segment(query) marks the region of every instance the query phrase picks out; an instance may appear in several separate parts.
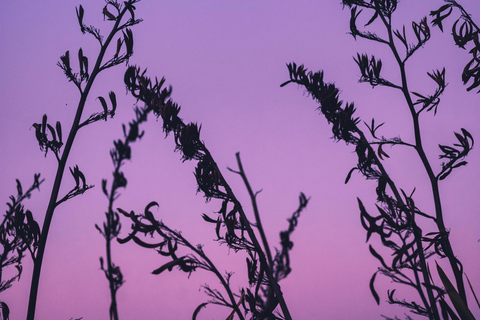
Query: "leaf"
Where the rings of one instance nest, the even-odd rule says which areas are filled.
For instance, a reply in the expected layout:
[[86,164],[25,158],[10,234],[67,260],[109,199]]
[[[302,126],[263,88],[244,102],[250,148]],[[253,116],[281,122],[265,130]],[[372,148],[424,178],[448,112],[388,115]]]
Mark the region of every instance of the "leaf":
[[83,23],[84,11],[83,7],[80,4],[79,8],[76,8],[76,12],[78,20],[81,30],[82,33],[85,33],[85,28]]
[[469,163],[466,161],[462,161],[458,163],[451,167],[453,168],[451,169],[456,168],[457,168],[461,166],[464,166]]
[[354,171],[358,168],[356,167],[355,167],[351,169],[347,175],[347,176],[344,183],[347,184],[350,179],[353,172]]
[[396,302],[395,301],[393,297],[396,290],[397,289],[394,289],[390,292],[388,289],[388,297],[390,302],[392,303]]
[[102,14],[103,12],[104,18],[105,16],[109,19],[106,20],[112,21],[116,20],[116,18],[113,14],[108,11],[107,6],[104,6]]
[[[134,236],[130,238],[138,245],[142,247],[150,249],[154,249],[159,247],[163,245],[163,243],[155,244],[155,243],[153,244],[144,242],[135,236]],[[119,241],[120,243],[120,240]]]
[[87,186],[86,181],[86,179],[84,175],[78,168],[78,166],[76,167],[77,171],[78,178],[79,177],[81,180],[83,185],[82,188],[85,188]]
[[145,207],[144,211],[145,217],[151,221],[155,220],[153,215],[150,211],[150,208],[154,206],[159,207],[159,204],[157,202],[153,201],[152,201]]
[[103,257],[100,257],[99,259],[102,271],[103,269],[104,271],[104,262]]
[[132,55],[133,53],[133,35],[131,30],[127,28],[124,33],[123,31],[122,31],[124,38],[124,42],[126,46],[126,54],[128,57]]
[[62,144],[62,131],[61,124],[58,120],[56,123],[56,129],[60,144],[61,142]]
[[20,198],[23,194],[22,185],[21,187],[21,182],[17,179],[16,178],[17,189],[17,193]]
[[444,320],[449,320],[449,316],[450,318],[451,316],[452,320],[460,320],[458,317],[450,307],[445,301],[444,299],[440,299],[439,302],[441,308],[442,316]]
[[439,180],[444,180],[452,171],[452,170],[450,167],[448,170],[439,176]]
[[8,305],[4,302],[0,302],[0,308],[2,312],[3,320],[9,320],[10,311]]
[[117,40],[117,45],[116,52],[114,56],[117,57],[118,57],[119,54],[121,49],[122,41],[119,37]]
[[201,310],[203,308],[210,303],[206,302],[204,303],[203,303],[198,306],[197,307],[194,312],[192,316],[192,320],[196,320],[198,314]]
[[377,253],[372,246],[373,245],[369,245],[369,249],[371,254],[376,258],[379,260],[383,267],[387,269],[391,269],[386,264],[383,258],[383,257],[379,256],[381,255]]
[[378,11],[375,11],[375,13],[369,21],[364,25],[365,27],[369,25],[375,21],[378,17]]
[[49,124],[47,124],[47,128],[48,128],[52,136],[52,140],[54,141],[57,141],[56,136],[56,134],[54,128]]
[[47,121],[47,116],[45,113],[42,118],[42,132],[45,136],[46,131]]
[[102,190],[104,194],[108,197],[107,186],[107,181],[106,179],[102,179]]
[[105,235],[103,231],[101,229],[97,224],[95,224],[95,228],[99,231],[101,235],[105,237]]
[[218,239],[222,239],[221,235],[220,237],[220,233],[221,221],[222,223],[221,217],[218,217],[218,218],[216,226],[216,231],[217,237]]
[[83,57],[83,51],[81,47],[78,52],[78,56],[80,69],[80,74],[84,74],[83,62],[84,58],[83,60],[84,55]]
[[480,308],[480,303],[473,288],[469,279],[467,275],[465,273],[465,276],[469,285],[470,288],[474,297],[479,308]]
[[[438,26],[443,33],[443,28],[442,21],[450,15],[452,11],[451,4],[445,4],[437,10],[435,11],[431,11],[430,14],[432,16],[436,16],[436,18],[432,20],[432,24],[433,26],[438,25]],[[441,16],[441,13],[447,9],[450,9],[445,15]]]
[[415,92],[412,91],[411,93],[418,97],[423,98],[421,99],[426,99],[428,98],[424,96],[419,93]]
[[85,55],[82,60],[82,63],[84,67],[84,75],[88,80],[88,59]]
[[102,105],[102,107],[104,111],[104,118],[106,122],[107,119],[108,109],[107,104],[104,98],[100,96],[98,98],[100,101]]
[[475,319],[470,310],[469,310],[451,282],[437,262],[436,263],[437,271],[448,295],[458,314],[462,320],[475,320]]
[[466,129],[462,128],[461,129],[461,130],[463,134],[465,137],[465,138],[469,139],[468,138],[472,141],[472,148],[474,144],[474,140],[473,137]]
[[157,275],[168,269],[168,271],[171,271],[174,266],[178,265],[183,262],[183,256],[182,258],[175,260],[169,262],[156,269],[152,271],[152,275],[153,274]]
[[383,160],[385,159],[382,157],[390,158],[388,154],[383,151],[382,145],[381,143],[378,147],[378,154],[380,159]]
[[217,223],[217,220],[211,218],[207,215],[204,213],[203,212],[202,217],[206,222],[215,223]]
[[74,178],[76,185],[75,189],[76,188],[79,188],[79,178],[77,174],[78,166],[76,166],[73,171],[71,167],[69,167],[69,169],[71,173]]
[[112,109],[111,116],[112,116],[112,118],[115,113],[117,105],[116,96],[114,92],[112,91],[109,92],[109,97],[111,101],[112,105]]
[[371,292],[378,306],[380,303],[380,299],[374,287],[374,283],[377,273],[378,272],[375,272],[370,281],[370,284],[369,284]]

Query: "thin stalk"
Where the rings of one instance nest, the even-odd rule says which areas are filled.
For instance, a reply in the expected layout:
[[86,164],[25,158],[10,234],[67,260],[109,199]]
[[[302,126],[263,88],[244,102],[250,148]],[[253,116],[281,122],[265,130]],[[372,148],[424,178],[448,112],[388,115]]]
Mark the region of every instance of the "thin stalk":
[[[116,320],[118,320],[118,311],[116,297],[116,292],[113,281],[109,281],[109,287],[110,291],[111,301],[110,311],[111,319]],[[108,271],[111,276],[113,270],[112,266],[111,251],[111,240],[107,240],[106,249],[106,254]]]
[[[430,307],[427,301],[421,288],[422,283],[418,277],[418,274],[415,268],[411,268],[413,269],[415,278],[417,285],[415,286],[427,310],[435,315],[435,310],[436,312],[437,318],[432,318],[432,314],[430,312],[429,317],[431,319],[438,319],[438,311],[436,311],[436,306],[432,290],[427,285],[427,293],[429,297],[430,303],[434,305]],[[423,275],[424,280],[426,284],[430,285],[430,279],[424,277],[428,276],[426,262],[423,247],[421,240],[422,235],[421,230],[414,221],[415,242],[419,251],[419,258]],[[378,158],[376,154],[368,143],[368,148],[370,149],[371,153],[375,158],[378,167],[380,171],[387,179],[387,183],[394,194],[397,201],[401,206],[405,206],[398,190],[394,182],[390,178],[387,173],[385,168]],[[357,132],[362,140],[367,141],[367,140],[363,133],[360,129],[356,128]]]
[[[106,250],[106,257],[107,267],[109,278],[109,287],[111,300],[110,313],[111,320],[118,320],[118,312],[116,296],[116,290],[114,281],[111,278],[113,271],[112,257],[111,248],[111,243],[112,237],[110,228],[105,228]],[[107,226],[111,226],[113,223],[113,208],[114,195],[112,191],[109,197],[109,205],[107,219]],[[115,172],[118,172],[119,166],[115,170]],[[113,191],[113,185],[111,190]]]
[[[389,40],[389,46],[399,66],[402,82],[402,92],[410,111],[413,122],[415,141],[415,148],[426,171],[431,185],[434,201],[436,217],[435,221],[440,232],[446,232],[443,220],[443,215],[437,179],[434,173],[423,148],[422,139],[419,122],[419,115],[416,111],[408,89],[405,64],[401,59],[399,54],[394,44],[391,26],[391,21],[387,22],[384,16],[380,14],[381,18],[387,29]],[[457,261],[453,254],[449,239],[448,238],[442,243],[442,247],[449,260],[456,279],[459,292],[462,298],[466,302],[465,293],[462,274],[458,268]],[[427,292],[429,296],[435,316],[439,317],[434,296],[432,290],[427,286]],[[425,260],[421,259],[421,266],[426,284],[430,284],[428,273]]]
[[182,241],[186,246],[202,258],[208,264],[209,270],[213,272],[217,277],[226,291],[228,295],[233,308],[235,312],[238,316],[240,320],[245,320],[244,316],[238,306],[232,291],[231,291],[230,287],[223,277],[214,264],[203,251],[194,246],[179,233],[172,230],[166,226],[163,227],[171,233],[175,233]]
[[45,217],[39,242],[37,254],[34,261],[34,268],[32,277],[27,316],[27,320],[34,320],[35,314],[38,291],[40,276],[47,239],[53,216],[55,208],[57,207],[57,201],[60,188],[68,157],[77,133],[87,98],[94,81],[100,70],[102,61],[107,48],[118,29],[121,19],[127,10],[124,8],[118,17],[113,28],[105,42],[101,47],[95,66],[86,85],[84,90],[81,95],[74,120],[70,130],[68,138],[58,166],[50,198]]
[[255,217],[257,228],[260,234],[269,264],[273,268],[273,261],[270,248],[269,249],[268,241],[265,234],[262,224],[259,212],[257,203],[256,198],[257,193],[254,193],[247,178],[241,162],[240,155],[239,151],[236,154],[237,163],[240,171],[236,172],[241,176],[248,191],[252,204],[253,210]]
[[267,275],[270,286],[271,285],[274,292],[277,298],[284,316],[286,320],[292,320],[291,316],[284,298],[280,287],[278,283],[275,279],[273,275],[273,271],[266,259],[265,255],[255,234],[252,227],[248,221],[247,217],[240,202],[235,196],[233,192],[223,176],[216,163],[213,159],[209,151],[202,145],[202,150],[215,166],[216,171],[220,174],[220,178],[225,189],[227,194],[238,209],[239,214],[245,223],[246,230],[254,246],[259,257],[260,262],[264,269]]
[[[102,233],[106,241],[106,256],[107,266],[106,275],[109,285],[111,299],[110,312],[110,316],[111,320],[118,320],[118,311],[116,297],[116,293],[122,283],[116,282],[112,277],[114,274],[114,265],[112,261],[112,239],[116,238],[118,234],[120,223],[115,221],[116,213],[113,208],[113,205],[118,196],[117,191],[120,187],[126,187],[119,182],[117,177],[123,177],[120,170],[124,162],[128,158],[122,153],[118,151],[118,158],[111,157],[114,163],[113,181],[111,185],[110,192],[108,193],[108,207],[106,215],[107,222],[103,229],[103,234],[97,225],[98,230]],[[137,116],[133,123],[135,124],[138,130],[139,125],[147,120],[148,114],[153,109],[148,109],[144,110],[136,110]],[[126,134],[123,143],[124,147],[129,149],[130,142],[136,141],[129,138],[132,130],[130,127],[130,132]],[[141,116],[137,115],[143,112]]]

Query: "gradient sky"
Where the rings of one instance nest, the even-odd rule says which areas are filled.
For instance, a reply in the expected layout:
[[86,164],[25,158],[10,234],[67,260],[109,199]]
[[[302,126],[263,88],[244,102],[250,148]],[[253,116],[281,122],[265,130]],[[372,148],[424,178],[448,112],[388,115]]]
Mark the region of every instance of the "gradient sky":
[[[202,123],[201,136],[244,206],[250,210],[249,198],[239,176],[227,171],[227,167],[236,168],[235,153],[240,150],[245,169],[255,190],[263,189],[258,198],[264,225],[272,246],[278,244],[278,232],[288,227],[286,220],[296,208],[298,195],[302,190],[311,200],[293,236],[292,274],[280,284],[294,319],[381,319],[381,314],[402,316],[407,310],[392,307],[386,303],[389,280],[378,276],[376,286],[382,302],[377,307],[368,287],[369,279],[379,265],[365,244],[366,234],[360,224],[356,196],[360,197],[373,213],[376,186],[355,173],[347,186],[343,184],[346,175],[356,162],[352,147],[333,142],[330,127],[315,109],[317,105],[296,86],[278,87],[289,78],[285,63],[294,61],[314,70],[325,69],[325,78],[341,88],[343,101],[354,101],[362,120],[386,122],[380,134],[411,141],[413,135],[408,112],[398,92],[358,83],[359,72],[352,58],[358,52],[368,52],[382,58],[386,77],[395,81],[399,76],[392,57],[383,47],[361,40],[356,42],[348,33],[350,14],[336,1],[211,0],[203,1],[169,0],[165,1],[142,1],[137,6],[137,16],[145,20],[133,28],[135,53],[130,62],[147,69],[150,76],[165,77],[173,87],[173,99],[182,106],[180,117],[186,122]],[[35,173],[41,172],[46,181],[26,204],[41,225],[56,169],[56,161],[50,153],[46,158],[40,151],[31,125],[47,113],[50,121],[61,120],[65,133],[73,118],[78,97],[75,87],[67,81],[55,62],[69,49],[73,57],[81,46],[92,62],[98,50],[96,40],[79,32],[75,9],[79,2],[62,0],[36,1],[0,1],[0,104],[2,112],[0,119],[0,197],[6,201],[15,190],[15,178],[20,179],[26,188]],[[123,81],[124,65],[100,74],[87,104],[86,115],[101,109],[96,97],[114,90],[119,101],[116,118],[80,130],[67,165],[78,165],[95,188],[59,207],[55,213],[48,240],[41,278],[36,319],[108,319],[108,283],[99,267],[98,258],[104,255],[104,241],[93,225],[103,223],[107,202],[100,189],[102,177],[111,180],[112,167],[109,152],[113,140],[121,137],[121,125],[133,117],[131,96],[126,96]],[[134,144],[132,162],[123,167],[129,184],[116,205],[126,210],[141,212],[147,203],[154,200],[161,203],[156,215],[171,227],[182,231],[191,242],[205,244],[205,250],[218,264],[220,270],[234,271],[233,288],[245,284],[245,258],[212,241],[215,235],[212,225],[203,222],[200,214],[218,211],[220,203],[214,200],[206,204],[200,194],[195,193],[194,163],[182,163],[171,138],[164,139],[160,122],[150,119],[142,142]],[[197,305],[207,300],[200,285],[208,283],[214,288],[218,281],[201,270],[188,277],[178,270],[155,276],[150,273],[166,261],[164,257],[129,243],[114,246],[114,261],[121,266],[126,282],[118,293],[120,319],[189,319]],[[449,31],[454,20],[453,15],[447,22],[445,34],[432,28],[432,40],[411,59],[408,69],[412,91],[432,90],[434,86],[425,73],[446,66],[448,86],[436,117],[430,113],[421,118],[427,153],[437,171],[440,167],[438,145],[455,143],[453,132],[465,127],[475,137],[480,137],[480,95],[466,91],[460,82],[462,69],[469,58],[468,53],[455,47]],[[480,154],[477,146],[468,158],[469,166],[458,169],[441,186],[447,226],[451,231],[452,244],[475,288],[480,292],[480,187]],[[407,193],[416,187],[416,204],[425,211],[433,209],[426,177],[417,158],[408,150],[386,148],[391,157],[385,163],[388,171]],[[11,306],[11,320],[25,319],[32,266],[27,256],[22,278],[0,297]],[[394,22],[398,29],[420,19],[444,2],[403,0],[400,4]],[[105,35],[109,29],[101,14],[103,1],[80,1],[85,10],[85,23],[99,26]],[[230,311],[209,305],[201,314],[200,319],[224,319]],[[461,2],[476,21],[480,21],[480,2],[470,0]],[[73,188],[73,179],[66,173],[61,195]],[[125,236],[130,225],[124,220],[121,236]],[[379,249],[378,238],[370,242]]]

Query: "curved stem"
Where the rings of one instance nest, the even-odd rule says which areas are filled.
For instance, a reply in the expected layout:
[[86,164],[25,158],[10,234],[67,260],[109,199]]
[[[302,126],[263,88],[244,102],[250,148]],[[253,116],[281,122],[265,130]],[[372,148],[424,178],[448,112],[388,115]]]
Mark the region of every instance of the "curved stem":
[[104,44],[101,48],[94,68],[81,95],[74,120],[59,163],[57,169],[55,179],[45,217],[39,242],[37,254],[34,261],[34,267],[30,291],[27,316],[27,320],[34,320],[40,276],[43,260],[47,239],[53,216],[57,204],[57,200],[67,160],[77,133],[87,98],[90,90],[95,79],[99,72],[100,67],[107,48],[117,31],[121,20],[127,9],[123,9],[119,15],[112,30]]

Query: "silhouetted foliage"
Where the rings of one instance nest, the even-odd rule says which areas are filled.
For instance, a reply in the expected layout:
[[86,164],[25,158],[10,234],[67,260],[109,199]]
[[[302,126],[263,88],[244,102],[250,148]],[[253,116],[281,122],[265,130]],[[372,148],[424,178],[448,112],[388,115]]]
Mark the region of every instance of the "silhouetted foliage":
[[[444,224],[438,183],[449,175],[453,170],[468,163],[464,160],[474,144],[472,135],[463,127],[455,136],[459,142],[452,146],[440,145],[442,163],[440,172],[435,174],[425,154],[420,133],[420,113],[432,111],[436,114],[441,95],[446,87],[444,68],[427,74],[438,86],[431,96],[412,91],[407,87],[406,61],[429,40],[431,35],[426,17],[419,22],[412,22],[412,29],[415,36],[413,43],[407,40],[404,25],[402,31],[393,29],[392,17],[397,7],[397,0],[372,0],[368,1],[342,1],[351,10],[350,33],[355,39],[363,38],[389,47],[399,68],[402,82],[398,84],[381,77],[382,61],[372,56],[358,54],[354,59],[360,70],[360,82],[367,82],[373,87],[381,85],[402,91],[414,124],[414,143],[405,142],[398,137],[392,138],[378,137],[376,132],[383,124],[376,125],[373,118],[370,125],[363,121],[373,140],[368,140],[361,126],[361,119],[355,116],[354,103],[343,103],[339,97],[339,89],[332,83],[325,82],[323,71],[315,72],[308,71],[304,66],[293,63],[288,64],[289,80],[282,84],[295,83],[305,88],[309,95],[320,104],[319,109],[332,126],[333,138],[354,145],[358,160],[357,164],[348,174],[345,183],[349,181],[353,172],[358,170],[365,178],[376,181],[377,215],[370,214],[360,199],[358,201],[362,225],[367,232],[367,242],[373,234],[378,236],[383,246],[392,250],[391,258],[382,255],[370,245],[370,252],[382,265],[373,275],[370,282],[370,288],[375,301],[380,304],[380,298],[374,286],[376,275],[380,273],[388,277],[395,283],[411,287],[417,292],[420,302],[410,301],[396,297],[394,289],[387,292],[388,302],[408,308],[411,312],[433,319],[448,319],[457,317],[444,299],[445,291],[433,283],[427,261],[431,256],[448,259],[456,280],[459,298],[467,306],[463,277],[463,266],[456,257],[450,244],[449,233]],[[432,215],[419,209],[413,199],[414,190],[409,194],[395,185],[383,164],[388,155],[383,149],[384,145],[412,147],[417,153],[427,174],[433,193],[435,211]],[[430,14],[436,17],[431,23],[442,28],[442,21],[451,13],[452,7],[460,8],[462,15],[453,26],[453,34],[456,44],[462,47],[465,42],[473,41],[476,47],[470,52],[475,56],[467,65],[462,78],[465,83],[479,71],[470,69],[473,64],[478,62],[478,30],[468,14],[454,1],[447,0],[448,4]],[[369,30],[359,30],[357,19],[364,10],[371,13],[365,28],[377,20],[385,27],[388,38],[383,38]],[[435,223],[438,229],[424,234],[420,224],[426,219]],[[404,48],[398,48],[394,40],[394,36],[402,43]],[[460,20],[465,21],[458,32],[456,26]],[[469,90],[480,84],[475,79]],[[461,311],[457,311],[462,319]]]
[[[46,113],[42,118],[41,122],[32,124],[35,129],[35,136],[39,144],[40,149],[47,156],[49,150],[55,155],[58,165],[56,174],[42,229],[38,226],[29,210],[25,211],[21,203],[26,197],[30,197],[31,191],[37,188],[43,180],[39,180],[40,175],[35,175],[35,181],[31,188],[23,195],[20,183],[17,179],[17,198],[12,196],[7,213],[2,224],[1,235],[3,250],[0,274],[4,267],[15,263],[19,273],[14,278],[2,283],[2,290],[7,289],[15,279],[19,278],[22,270],[21,260],[24,252],[28,250],[34,263],[27,318],[27,320],[34,320],[39,280],[48,233],[55,209],[64,202],[83,193],[94,186],[87,184],[85,176],[77,164],[69,169],[76,185],[66,194],[59,198],[59,192],[67,162],[77,132],[86,126],[114,116],[117,105],[115,92],[109,92],[111,106],[110,110],[104,97],[98,97],[104,111],[91,114],[87,119],[82,121],[82,117],[86,101],[95,79],[99,73],[114,66],[127,62],[133,53],[133,37],[130,27],[142,21],[134,17],[135,4],[139,0],[129,0],[122,3],[109,0],[103,9],[103,14],[113,23],[111,31],[105,39],[96,27],[84,25],[84,8],[80,5],[76,10],[81,32],[90,34],[97,40],[100,46],[99,52],[92,69],[89,69],[89,59],[84,54],[81,47],[78,52],[78,72],[73,68],[69,51],[60,57],[58,65],[63,71],[68,80],[74,84],[80,93],[80,97],[74,119],[67,140],[64,140],[61,123],[56,120],[55,127],[49,123]],[[113,39],[119,32],[123,33],[116,41],[117,46],[113,57],[104,62],[105,54]],[[9,308],[3,302],[1,306],[3,319],[7,319],[9,315]],[[108,274],[113,280],[115,272],[109,269]],[[114,226],[107,231],[117,231]]]
[[[209,300],[197,306],[192,315],[194,320],[208,303],[229,308],[226,320],[241,319],[292,319],[279,283],[291,273],[290,255],[293,245],[291,237],[297,226],[299,217],[310,200],[301,192],[298,206],[289,219],[287,229],[280,232],[280,244],[273,255],[263,227],[257,203],[257,193],[252,190],[238,152],[236,156],[238,169],[226,168],[241,177],[250,198],[254,218],[250,219],[200,136],[201,124],[184,122],[179,116],[180,106],[170,98],[173,89],[164,87],[165,79],[149,79],[139,67],[128,66],[123,78],[128,92],[145,106],[134,108],[135,118],[123,127],[123,138],[114,141],[110,154],[114,168],[109,189],[107,179],[102,180],[102,191],[109,201],[103,224],[95,226],[105,240],[106,246],[105,258],[100,256],[100,267],[109,283],[110,297],[109,318],[119,320],[116,294],[124,282],[124,276],[119,266],[113,262],[112,243],[115,239],[122,244],[132,241],[141,247],[156,250],[165,260],[151,273],[158,275],[176,268],[188,274],[198,270],[210,271],[220,281],[222,288],[217,289],[204,284],[203,289]],[[441,169],[435,172],[425,153],[420,132],[420,114],[437,114],[441,96],[446,91],[445,67],[426,73],[436,86],[429,94],[408,89],[406,64],[432,37],[430,25],[443,31],[445,21],[454,11],[461,13],[452,26],[453,41],[458,47],[469,51],[471,58],[464,68],[461,78],[468,92],[480,86],[480,43],[479,28],[462,6],[453,0],[445,0],[446,4],[430,12],[431,22],[425,17],[411,24],[413,39],[407,39],[406,26],[395,30],[391,20],[398,6],[398,0],[343,0],[342,5],[350,9],[350,34],[356,39],[363,39],[388,46],[402,75],[400,84],[382,75],[383,61],[376,56],[358,53],[354,58],[360,72],[359,82],[369,83],[373,87],[382,86],[401,91],[413,122],[414,141],[408,142],[398,137],[387,138],[378,133],[384,123],[362,121],[356,114],[354,104],[340,101],[340,91],[333,83],[325,82],[323,71],[313,72],[295,63],[288,64],[289,79],[280,86],[292,83],[302,86],[319,105],[318,109],[332,126],[333,139],[352,145],[358,161],[347,174],[345,184],[356,170],[367,179],[375,181],[376,214],[358,198],[361,223],[366,232],[366,240],[378,239],[389,255],[370,244],[369,251],[380,265],[371,278],[369,285],[373,297],[378,305],[382,299],[375,287],[377,274],[384,275],[394,283],[413,289],[418,295],[415,300],[399,297],[396,287],[387,291],[386,302],[408,308],[412,313],[436,320],[474,319],[467,301],[463,266],[454,253],[445,223],[438,185],[458,168],[467,165],[465,159],[474,146],[474,138],[464,127],[453,133],[457,141],[453,145],[439,144]],[[142,21],[135,17],[135,4],[141,0],[107,0],[102,12],[104,19],[113,24],[110,32],[105,38],[98,27],[84,24],[85,12],[81,4],[76,10],[80,31],[93,37],[101,47],[93,64],[80,48],[75,56],[66,51],[58,63],[68,81],[73,83],[80,93],[79,102],[66,140],[60,121],[51,122],[45,113],[39,122],[32,125],[41,152],[53,154],[57,161],[57,170],[42,229],[37,223],[32,212],[24,207],[24,202],[45,180],[35,173],[33,183],[26,191],[16,179],[17,195],[11,196],[0,229],[0,293],[10,288],[22,275],[22,259],[29,254],[34,264],[27,319],[34,320],[40,275],[49,230],[55,210],[59,205],[93,188],[78,165],[68,167],[74,183],[69,192],[59,195],[69,155],[77,133],[85,126],[114,117],[117,109],[117,95],[111,90],[107,97],[97,96],[101,109],[82,120],[86,101],[95,80],[101,71],[128,62],[133,53],[133,34],[130,28]],[[166,138],[173,134],[175,151],[180,153],[182,161],[197,161],[194,173],[198,192],[202,193],[206,201],[219,200],[219,209],[214,214],[202,214],[202,219],[213,227],[215,240],[234,251],[245,253],[248,287],[233,290],[230,283],[233,272],[221,272],[200,245],[194,245],[180,232],[155,217],[151,209],[160,205],[154,201],[148,203],[141,214],[113,207],[127,181],[122,167],[132,156],[132,144],[140,140],[144,133],[141,127],[151,112],[160,120]],[[434,212],[422,211],[414,200],[415,189],[409,192],[402,189],[392,180],[384,163],[389,156],[385,151],[385,146],[403,146],[416,152],[428,177],[434,203]],[[451,282],[439,264],[431,270],[428,263],[433,259],[447,259],[455,281]],[[9,306],[0,300],[0,319],[8,320],[10,316]],[[383,25],[387,39],[370,29],[375,21]],[[122,216],[129,221],[128,235],[120,236]],[[12,266],[16,270],[11,278],[3,279],[4,271]],[[360,28],[359,18],[369,12],[367,24]],[[109,58],[104,57],[112,42],[116,48]],[[432,270],[439,276],[443,286],[434,283]],[[73,68],[72,58],[79,61]],[[433,224],[436,228],[423,231]]]
[[[113,180],[110,187],[110,191],[107,190],[107,179],[102,179],[102,190],[108,201],[108,208],[105,214],[106,219],[102,227],[94,225],[106,241],[106,268],[104,265],[104,260],[102,256],[100,259],[101,270],[104,271],[106,277],[109,282],[111,300],[110,313],[110,319],[119,319],[116,298],[116,291],[120,288],[124,281],[120,267],[115,265],[112,260],[111,246],[112,240],[118,237],[121,228],[121,224],[118,212],[113,207],[115,201],[119,196],[119,190],[127,187],[127,180],[121,168],[125,163],[126,160],[131,160],[131,144],[142,138],[144,133],[140,128],[141,124],[148,120],[148,116],[152,109],[147,106],[144,108],[134,107],[135,119],[129,122],[128,126],[122,125],[124,135],[123,140],[118,140],[114,141],[114,147],[110,152],[110,154],[114,168],[113,174]],[[171,95],[171,89],[162,89],[161,93],[163,101]],[[165,80],[163,78],[158,85],[161,87]]]
[[[472,47],[469,52],[472,57],[465,67],[462,74],[462,80],[465,86],[470,82],[467,92],[480,86],[480,29],[461,5],[454,0],[445,0],[446,4],[442,6],[438,9],[430,12],[430,16],[435,17],[432,21],[432,26],[438,26],[443,33],[443,21],[452,13],[454,9],[460,11],[460,15],[454,23],[452,27],[452,34],[455,44],[460,48],[467,50],[466,46],[470,46]],[[480,90],[476,92],[480,94]]]
[[131,159],[131,149],[130,144],[143,137],[143,132],[140,133],[139,127],[143,122],[147,121],[147,117],[150,110],[135,108],[136,119],[129,123],[129,128],[128,133],[125,125],[123,125],[124,139],[120,140],[114,141],[114,147],[110,152],[111,158],[114,166],[113,181],[111,184],[110,191],[107,190],[107,179],[102,179],[102,190],[108,201],[108,208],[105,214],[106,219],[102,227],[94,225],[106,241],[106,268],[104,265],[104,259],[100,256],[100,262],[101,270],[104,272],[109,284],[111,298],[110,315],[110,319],[118,319],[118,311],[116,299],[116,293],[123,283],[123,275],[119,267],[114,264],[112,260],[111,247],[112,240],[116,238],[120,232],[121,226],[119,215],[113,208],[114,201],[118,198],[120,189],[127,187],[127,180],[121,168],[125,161]]
[[[17,196],[10,196],[10,202],[7,203],[8,208],[2,222],[0,229],[0,243],[3,249],[0,258],[0,292],[3,292],[12,286],[13,282],[20,279],[22,272],[22,262],[25,252],[28,252],[33,259],[37,251],[40,234],[40,229],[38,224],[34,219],[31,210],[25,210],[23,203],[26,199],[30,198],[34,190],[39,190],[40,185],[44,182],[44,179],[40,179],[40,174],[34,174],[34,181],[30,187],[24,191],[21,183],[18,179],[16,180]],[[15,266],[17,272],[14,276],[6,280],[2,278],[3,271],[10,266]],[[1,302],[1,307],[4,318],[8,318],[9,309],[6,303]]]
[[[147,109],[152,109],[155,115],[163,120],[163,129],[167,137],[172,132],[176,146],[175,150],[182,154],[182,161],[197,160],[197,165],[194,173],[198,184],[197,192],[202,192],[207,201],[213,198],[221,200],[222,204],[217,216],[213,218],[204,214],[204,220],[215,225],[217,240],[235,251],[243,251],[247,253],[247,266],[250,285],[253,291],[248,288],[237,295],[241,302],[237,303],[229,286],[230,273],[223,277],[203,251],[201,246],[193,246],[178,232],[166,226],[160,221],[155,220],[149,208],[158,204],[152,201],[145,209],[145,213],[140,215],[120,209],[117,209],[132,221],[132,231],[129,236],[118,241],[123,243],[132,240],[141,246],[148,248],[156,248],[161,255],[169,256],[172,260],[154,271],[155,275],[177,266],[183,271],[190,273],[197,268],[213,272],[220,280],[228,295],[228,300],[217,290],[206,286],[205,291],[212,299],[208,303],[218,304],[231,308],[242,320],[244,318],[238,307],[242,305],[246,314],[251,313],[251,319],[291,319],[287,306],[283,298],[278,282],[291,272],[288,252],[292,247],[290,236],[296,226],[298,217],[309,201],[302,193],[299,207],[289,221],[289,229],[281,234],[281,248],[273,260],[262,225],[256,202],[257,193],[253,193],[245,173],[238,152],[237,157],[238,171],[231,170],[242,177],[250,196],[255,217],[255,224],[250,223],[241,204],[226,181],[206,146],[200,139],[200,127],[195,123],[185,124],[179,116],[180,106],[168,98],[166,102],[162,87],[164,81],[151,80],[138,68],[130,67],[125,74],[125,83],[130,93],[137,99],[145,103]],[[140,239],[137,234],[150,235],[157,234],[162,240],[152,244]],[[178,257],[176,251],[179,245],[189,248],[192,254]],[[206,304],[202,304],[193,312],[195,317]],[[262,245],[255,234],[254,226],[260,234]],[[281,309],[282,315],[276,313],[277,306]]]

